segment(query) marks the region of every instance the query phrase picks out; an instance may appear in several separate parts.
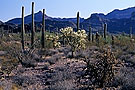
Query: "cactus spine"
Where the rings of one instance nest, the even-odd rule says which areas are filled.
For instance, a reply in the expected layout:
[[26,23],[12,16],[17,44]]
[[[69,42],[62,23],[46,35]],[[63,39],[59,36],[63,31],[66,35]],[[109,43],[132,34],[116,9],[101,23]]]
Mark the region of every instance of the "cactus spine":
[[43,13],[42,22],[42,31],[41,42],[42,48],[45,48],[45,36],[44,38],[45,34],[44,36],[45,28],[45,9],[43,9]]
[[104,37],[106,40],[106,36],[107,28],[107,24],[105,22],[104,27]]
[[34,48],[34,35],[35,31],[34,22],[34,2],[32,2],[32,25],[31,38],[31,48]]
[[77,12],[77,32],[79,29],[79,12]]
[[91,41],[92,39],[92,29],[90,25],[89,29],[88,40]]
[[21,31],[21,40],[22,46],[22,50],[24,50],[24,7],[22,5],[22,18]]

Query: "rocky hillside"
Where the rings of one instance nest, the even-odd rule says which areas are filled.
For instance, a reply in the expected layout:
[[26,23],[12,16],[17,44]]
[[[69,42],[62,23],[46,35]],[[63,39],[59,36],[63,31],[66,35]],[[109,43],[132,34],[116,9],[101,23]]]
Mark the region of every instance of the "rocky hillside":
[[130,8],[124,9],[122,10],[116,9],[106,15],[106,18],[111,19],[117,19],[130,18],[132,13],[135,12],[135,7]]
[[1,22],[0,20],[0,25],[3,24],[2,20]]

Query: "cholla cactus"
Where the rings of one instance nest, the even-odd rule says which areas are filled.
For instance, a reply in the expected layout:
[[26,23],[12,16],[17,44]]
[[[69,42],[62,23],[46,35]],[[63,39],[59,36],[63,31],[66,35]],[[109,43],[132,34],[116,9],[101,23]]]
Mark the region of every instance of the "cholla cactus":
[[62,34],[62,37],[66,37],[65,38],[67,42],[69,46],[70,44],[72,51],[72,55],[73,57],[73,53],[76,49],[80,49],[85,48],[86,39],[87,35],[85,31],[86,30],[79,30],[76,32],[73,31],[73,28],[69,27],[65,28],[60,30]]
[[59,36],[51,35],[46,35],[46,40],[50,40],[53,44],[54,49],[55,48],[58,47],[60,47],[60,42],[58,42],[59,38]]
[[96,86],[101,88],[106,87],[104,86],[108,84],[113,80],[114,76],[117,72],[116,72],[118,69],[116,66],[118,62],[117,63],[116,56],[115,58],[113,51],[112,53],[110,48],[107,48],[107,50],[102,49],[104,50],[102,51],[103,53],[97,55],[96,59],[92,62],[91,63],[91,59],[86,60],[87,65],[86,74],[87,74],[91,77],[89,79],[91,80],[92,84]]

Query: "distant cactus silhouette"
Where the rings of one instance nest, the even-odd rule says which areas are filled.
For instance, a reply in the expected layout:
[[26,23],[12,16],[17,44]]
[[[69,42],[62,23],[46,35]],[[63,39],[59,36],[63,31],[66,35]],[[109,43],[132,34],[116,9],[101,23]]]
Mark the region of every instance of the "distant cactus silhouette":
[[132,27],[130,27],[130,30],[129,37],[132,38]]
[[44,34],[45,30],[45,9],[43,9],[43,13],[42,22],[42,31],[41,42],[42,48],[45,48],[45,38]]
[[113,34],[112,36],[112,45],[114,45],[114,38],[115,38]]
[[24,6],[22,6],[22,18],[21,31],[21,40],[22,46],[22,50],[24,50],[24,28],[25,30],[24,25]]
[[77,32],[79,29],[79,12],[77,12]]
[[96,39],[99,39],[99,35],[100,36],[98,32],[96,32]]
[[92,34],[92,42],[94,42],[94,34]]
[[31,37],[31,45],[32,47],[30,48],[34,48],[34,44],[33,46],[34,43],[34,39],[35,29],[34,25],[35,27],[34,22],[34,2],[32,2],[32,24]]
[[107,28],[107,24],[105,22],[104,27],[104,38],[106,39]]
[[91,41],[92,39],[92,29],[90,25],[89,29],[88,40]]
[[100,35],[97,31],[96,34],[96,41],[99,46],[99,41]]

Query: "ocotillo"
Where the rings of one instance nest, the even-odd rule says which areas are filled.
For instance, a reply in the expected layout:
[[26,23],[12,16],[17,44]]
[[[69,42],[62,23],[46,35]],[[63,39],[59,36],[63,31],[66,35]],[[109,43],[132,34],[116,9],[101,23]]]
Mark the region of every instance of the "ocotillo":
[[24,50],[24,28],[25,30],[24,25],[24,7],[22,5],[22,18],[21,31],[21,40],[22,46],[22,50]]
[[44,35],[45,29],[45,9],[43,9],[43,13],[42,22],[42,31],[41,42],[42,48],[45,48],[45,33]]
[[34,48],[34,36],[35,32],[34,21],[34,2],[32,2],[32,24],[31,37],[31,48]]

